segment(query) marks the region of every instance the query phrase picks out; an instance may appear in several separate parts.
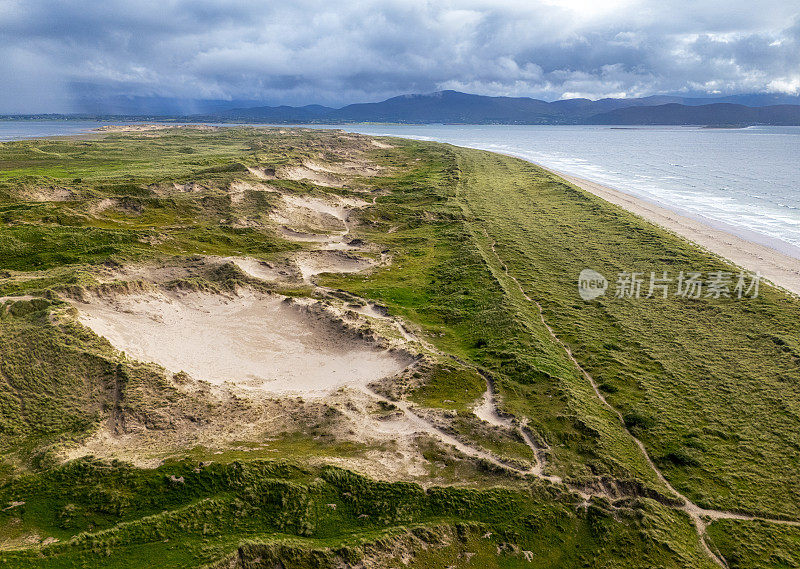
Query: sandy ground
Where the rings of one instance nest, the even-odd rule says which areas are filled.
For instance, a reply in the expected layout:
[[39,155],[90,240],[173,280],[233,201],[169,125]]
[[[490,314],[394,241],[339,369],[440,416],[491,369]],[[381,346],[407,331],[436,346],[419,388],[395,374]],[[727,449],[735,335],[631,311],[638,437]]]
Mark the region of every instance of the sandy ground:
[[751,272],[759,272],[762,277],[787,290],[800,295],[800,260],[763,245],[744,239],[726,231],[715,228],[662,207],[592,181],[562,173],[552,172],[582,189],[623,208],[671,231],[687,239]]
[[295,262],[305,282],[311,283],[314,276],[324,273],[351,273],[360,272],[373,267],[377,264],[366,258],[337,251],[309,251],[295,256]]
[[306,165],[300,166],[291,166],[282,168],[278,173],[278,178],[293,180],[310,182],[318,186],[333,187],[343,187],[344,183],[341,178],[334,174],[325,170],[312,168]]
[[228,381],[238,386],[284,395],[298,394],[306,397],[323,396],[343,386],[366,388],[370,382],[401,372],[410,362],[408,358],[379,348],[344,331],[333,322],[312,310],[283,301],[283,297],[244,292],[235,297],[201,293],[178,294],[156,293],[93,298],[91,302],[76,304],[81,322],[108,340],[114,347],[139,360],[156,362],[172,372],[184,371],[194,378],[218,384]]
[[[88,302],[74,301],[80,321],[133,359],[157,363],[173,374],[184,370],[195,382],[182,378],[175,384],[188,396],[182,404],[215,400],[213,408],[204,409],[202,423],[173,416],[168,432],[152,428],[132,415],[121,424],[112,421],[92,437],[66,454],[64,458],[91,455],[119,458],[152,467],[172,452],[196,446],[240,451],[235,441],[258,441],[257,452],[281,452],[279,436],[273,449],[271,434],[314,431],[316,435],[368,445],[359,457],[317,457],[320,461],[355,469],[382,479],[428,478],[435,467],[421,453],[420,441],[440,442],[444,455],[482,460],[519,473],[538,473],[537,467],[509,466],[490,452],[451,434],[446,420],[427,418],[407,402],[387,400],[378,387],[388,382],[407,385],[420,358],[412,355],[431,350],[383,307],[357,299],[296,299],[288,303],[283,297],[242,289],[235,295],[171,291],[154,287],[130,294],[100,293],[87,296]],[[177,265],[134,266],[109,269],[99,280],[134,279],[156,283],[203,274],[209,263],[232,262],[250,276],[264,281],[310,285],[323,296],[331,291],[314,283],[317,274],[363,272],[391,261],[384,254],[379,261],[362,253],[375,252],[375,247],[351,236],[351,213],[374,202],[315,191],[315,195],[287,193],[260,182],[236,180],[228,187],[232,200],[241,201],[249,191],[277,192],[280,198],[270,217],[286,239],[305,243],[305,249],[270,262],[246,257],[206,258]],[[330,166],[308,160],[288,171],[250,170],[260,181],[288,175],[330,184],[353,175],[370,176],[381,172],[358,162],[345,162]],[[502,427],[507,437],[511,421],[497,414],[493,394],[488,394],[475,420],[487,419],[489,428]],[[197,191],[197,186],[166,186],[164,192]]]

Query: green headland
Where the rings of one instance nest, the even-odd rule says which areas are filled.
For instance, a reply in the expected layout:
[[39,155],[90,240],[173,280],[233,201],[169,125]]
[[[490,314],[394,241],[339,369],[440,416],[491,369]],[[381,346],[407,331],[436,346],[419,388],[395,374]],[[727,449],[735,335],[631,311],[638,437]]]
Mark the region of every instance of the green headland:
[[[135,127],[76,137],[0,143],[0,564],[4,567],[208,567],[219,568],[392,567],[603,568],[800,567],[800,299],[762,282],[757,296],[616,298],[613,283],[619,273],[740,272],[735,266],[520,159],[443,144],[291,128]],[[609,292],[589,302],[578,296],[577,275],[587,267],[609,277]]]

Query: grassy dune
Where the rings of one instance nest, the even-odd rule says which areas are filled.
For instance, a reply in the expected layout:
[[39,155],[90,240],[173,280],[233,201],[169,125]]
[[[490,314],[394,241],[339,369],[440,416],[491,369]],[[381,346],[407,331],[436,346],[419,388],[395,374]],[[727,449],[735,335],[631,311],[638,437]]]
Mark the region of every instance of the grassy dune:
[[[167,566],[258,566],[254,560],[291,567],[328,567],[380,558],[381,566],[448,567],[712,567],[693,525],[633,439],[634,434],[671,485],[701,507],[773,518],[800,519],[800,386],[799,301],[765,286],[757,299],[579,299],[576,274],[588,266],[614,280],[619,271],[733,270],[722,261],[518,159],[437,144],[407,141],[365,151],[387,174],[326,191],[346,196],[377,189],[375,204],[359,212],[353,236],[379,245],[393,263],[367,274],[321,275],[317,282],[383,304],[447,357],[405,395],[418,406],[454,414],[453,430],[495,453],[531,460],[527,445],[474,432],[472,407],[485,388],[480,372],[492,380],[504,410],[525,421],[546,457],[545,471],[576,488],[615,487],[623,498],[584,500],[565,486],[533,479],[513,480],[481,464],[468,489],[378,481],[336,468],[307,466],[303,460],[336,454],[337,445],[294,444],[291,462],[217,458],[199,465],[195,449],[156,469],[85,459],[59,464],[54,451],[81,441],[117,413],[152,417],[154,433],[166,428],[182,398],[157,368],[128,363],[91,332],[52,317],[66,310],[53,294],[98,284],[96,268],[149,260],[172,262],[201,255],[245,255],[270,261],[300,247],[280,238],[265,221],[274,204],[266,192],[247,192],[236,202],[229,193],[231,181],[252,178],[247,166],[272,169],[325,154],[343,142],[335,132],[222,130],[105,135],[83,140],[30,141],[0,144],[0,294],[36,293],[50,298],[6,304],[0,312],[0,444],[3,450],[0,507],[0,563],[12,567],[150,567],[155,555]],[[782,567],[797,564],[797,528],[761,521],[716,520],[708,528],[708,544],[734,567]],[[209,276],[204,287],[256,286],[233,270]],[[284,191],[313,196],[321,189],[306,181],[269,180]],[[596,382],[611,408],[607,408],[564,348],[565,344]],[[19,540],[33,533],[60,541],[27,549]],[[197,184],[192,191],[171,192],[173,185]]]
[[[589,385],[549,336],[536,310],[508,275],[515,276],[527,295],[542,305],[545,320],[597,382],[609,402],[623,414],[627,428],[644,442],[649,454],[675,488],[701,506],[777,518],[798,519],[798,447],[800,358],[798,300],[765,286],[756,299],[617,299],[607,296],[587,304],[576,295],[577,273],[591,267],[613,279],[619,271],[708,271],[736,269],[680,239],[566,183],[539,168],[518,159],[468,149],[445,148],[459,168],[437,207],[464,211],[463,223],[440,223],[439,260],[429,268],[415,259],[412,274],[428,273],[428,279],[417,278],[408,288],[429,292],[424,298],[409,304],[394,287],[409,277],[394,269],[353,286],[358,292],[393,303],[434,330],[446,330],[444,338],[431,337],[438,346],[464,355],[496,374],[506,408],[517,416],[526,416],[550,445],[555,472],[577,479],[590,473],[635,479],[664,492],[615,415],[602,406]],[[458,305],[461,317],[453,326],[441,317],[442,306]],[[441,270],[449,275],[446,289],[435,280]],[[399,232],[387,245],[399,243],[405,237]],[[430,212],[430,205],[419,199],[420,208]],[[418,245],[405,253],[413,257]]]
[[800,502],[790,498],[800,493],[799,465],[800,345],[798,341],[800,302],[765,286],[757,299],[602,299],[588,304],[575,297],[576,273],[589,266],[612,278],[620,271],[689,271],[736,270],[657,229],[526,164],[485,153],[470,156],[464,167],[467,179],[461,194],[475,220],[470,222],[497,243],[497,252],[528,293],[543,306],[546,320],[605,391],[610,402],[622,412],[630,429],[644,441],[655,461],[677,488],[705,507],[798,518]]

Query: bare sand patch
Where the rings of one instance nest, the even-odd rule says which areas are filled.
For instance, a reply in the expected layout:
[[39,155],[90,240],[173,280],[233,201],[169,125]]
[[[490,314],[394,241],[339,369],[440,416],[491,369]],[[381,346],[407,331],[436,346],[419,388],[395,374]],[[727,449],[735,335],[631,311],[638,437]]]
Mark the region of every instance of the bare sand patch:
[[314,197],[298,196],[285,194],[283,197],[286,203],[293,208],[297,208],[310,210],[319,214],[333,217],[341,221],[345,221],[349,211],[341,204],[335,204],[323,199]]
[[307,181],[319,186],[334,187],[340,187],[344,186],[344,182],[337,176],[327,172],[316,170],[305,165],[298,166],[289,166],[280,169],[277,174],[279,178],[298,181]]
[[191,193],[198,193],[208,191],[209,188],[195,182],[183,183],[171,182],[173,183],[160,183],[148,185],[148,189],[157,196],[171,196],[176,194]]
[[394,148],[394,146],[390,144],[384,143],[374,139],[370,141],[372,145],[380,149],[389,149]]
[[157,363],[172,372],[184,371],[196,379],[218,384],[229,382],[239,387],[283,395],[324,396],[343,386],[364,388],[373,381],[399,373],[410,363],[410,357],[383,349],[351,333],[321,311],[287,302],[280,296],[244,292],[235,297],[201,293],[182,294],[156,292],[148,294],[124,295],[113,297],[95,297],[88,303],[76,304],[81,322],[109,341],[114,347],[139,360]]
[[290,233],[286,237],[301,241],[316,242],[330,240],[330,234],[327,239],[318,239],[313,236],[337,232],[342,236],[349,232],[348,221],[351,209],[364,207],[370,203],[362,200],[337,196],[318,197],[287,194],[282,194],[281,204],[269,215],[272,221],[285,227]]
[[68,188],[60,187],[48,187],[46,188],[38,188],[25,192],[24,198],[29,201],[40,202],[59,202],[70,201],[76,198],[76,195],[74,191]]
[[89,207],[89,212],[93,214],[100,213],[109,209],[116,207],[118,204],[118,200],[110,198],[104,198]]
[[363,305],[348,304],[346,308],[354,312],[371,318],[384,319],[388,319],[389,315],[388,311],[385,307],[372,303],[367,302]]
[[319,198],[295,196],[283,194],[281,203],[276,210],[270,214],[270,219],[279,224],[287,226],[297,231],[307,233],[328,233],[336,231],[346,232],[346,225],[345,221],[347,213],[343,207],[334,205]]
[[342,176],[359,176],[370,177],[380,175],[385,169],[377,164],[361,160],[355,161],[354,160],[334,163],[335,164],[327,163],[323,164],[318,162],[308,160],[303,163],[305,167],[319,173],[324,173]]
[[122,281],[148,283],[166,283],[172,281],[187,279],[194,277],[204,277],[207,271],[229,261],[229,259],[209,256],[205,257],[197,257],[192,258],[172,259],[157,262],[146,262],[121,266],[117,265],[97,265],[92,268],[92,275],[101,283],[109,283],[115,281]]
[[102,213],[109,210],[114,210],[120,213],[131,215],[139,215],[144,211],[144,207],[135,201],[131,200],[111,198],[103,198],[89,206],[88,210],[90,214],[95,215]]
[[195,182],[189,182],[191,183],[183,184],[173,183],[173,188],[176,192],[185,193],[194,193],[204,191],[208,189],[203,186]]
[[495,394],[491,386],[487,386],[487,390],[484,394],[479,405],[476,405],[473,409],[473,413],[480,419],[494,426],[504,428],[514,428],[514,421],[508,417],[501,416],[499,412]]
[[298,254],[294,260],[301,274],[304,281],[309,282],[316,275],[324,273],[353,273],[367,270],[375,266],[376,262],[366,258],[334,250],[318,250]]

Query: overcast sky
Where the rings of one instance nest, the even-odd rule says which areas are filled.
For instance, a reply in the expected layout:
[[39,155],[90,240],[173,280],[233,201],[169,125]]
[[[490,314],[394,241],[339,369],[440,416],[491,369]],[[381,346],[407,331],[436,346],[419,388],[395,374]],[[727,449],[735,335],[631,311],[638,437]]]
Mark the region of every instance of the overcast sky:
[[529,96],[550,100],[574,97],[627,97],[666,93],[739,93],[768,92],[800,94],[800,0],[508,0],[442,1],[298,0],[283,2],[251,0],[0,0],[0,112],[51,112],[83,110],[82,101],[118,95],[198,99],[257,100],[272,104],[342,104],[378,100],[394,95],[453,89],[479,94]]

